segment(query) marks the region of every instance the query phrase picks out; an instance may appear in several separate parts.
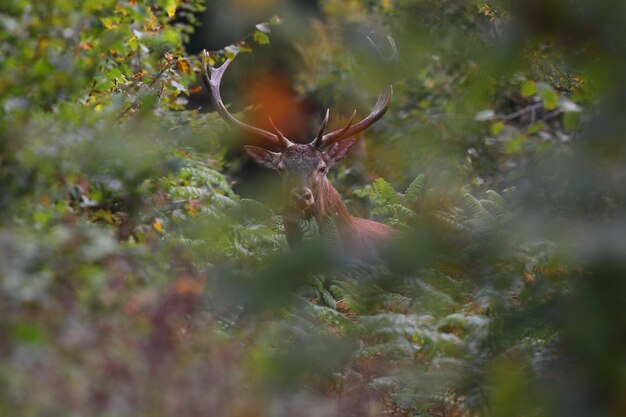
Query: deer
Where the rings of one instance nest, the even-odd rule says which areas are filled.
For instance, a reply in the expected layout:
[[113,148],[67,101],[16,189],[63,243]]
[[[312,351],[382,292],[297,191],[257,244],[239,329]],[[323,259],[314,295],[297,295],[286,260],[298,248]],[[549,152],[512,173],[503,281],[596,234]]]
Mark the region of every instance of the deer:
[[[356,253],[376,253],[377,248],[384,244],[397,234],[396,230],[386,224],[363,218],[351,216],[339,193],[333,186],[327,176],[329,170],[343,159],[356,141],[355,136],[367,129],[383,117],[389,107],[393,93],[392,84],[383,87],[373,108],[368,115],[358,122],[354,123],[357,111],[355,110],[344,126],[336,130],[325,133],[331,116],[328,108],[316,136],[309,143],[297,143],[290,140],[277,128],[270,116],[269,121],[272,131],[265,130],[248,124],[235,118],[227,109],[221,97],[220,88],[222,78],[233,59],[227,59],[219,68],[208,64],[207,53],[205,50],[202,68],[202,77],[215,110],[228,125],[254,135],[261,140],[261,146],[244,146],[246,153],[260,166],[278,171],[282,178],[283,200],[283,222],[289,247],[293,248],[301,242],[297,225],[298,220],[315,219],[319,224],[330,217],[334,218],[342,245],[347,249]],[[397,48],[393,39],[387,35],[392,57],[386,58],[372,40],[367,38],[386,61],[397,60]]]

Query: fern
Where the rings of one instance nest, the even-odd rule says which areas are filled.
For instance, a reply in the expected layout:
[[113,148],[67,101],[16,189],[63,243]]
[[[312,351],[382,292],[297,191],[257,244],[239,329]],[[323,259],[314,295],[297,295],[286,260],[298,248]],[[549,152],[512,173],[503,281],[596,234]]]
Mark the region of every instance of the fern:
[[324,243],[328,245],[331,249],[337,251],[341,251],[342,247],[343,247],[340,236],[339,231],[336,224],[335,217],[329,216],[323,220],[320,230],[319,234]]
[[367,186],[355,191],[355,195],[360,197],[367,198],[375,205],[371,212],[372,216],[384,218],[386,223],[402,230],[410,230],[409,226],[418,217],[413,208],[415,202],[424,195],[426,184],[426,176],[420,173],[411,183],[404,194],[397,192],[390,183],[381,178],[376,179],[373,184]]
[[483,207],[484,208],[493,216],[498,217],[505,214],[506,212],[505,208],[501,206],[497,203],[491,200],[485,199],[480,199],[482,200],[478,200]]
[[406,205],[410,205],[415,203],[419,198],[423,197],[425,191],[426,181],[426,174],[420,174],[412,181],[406,190],[404,195],[402,199],[402,204]]
[[170,197],[176,199],[188,200],[199,199],[209,195],[209,191],[204,188],[192,186],[175,186],[170,188]]
[[463,201],[470,210],[472,217],[476,219],[481,219],[490,220],[494,218],[491,215],[475,197],[468,193],[463,196]]
[[438,211],[430,214],[430,218],[436,223],[434,224],[441,226],[451,232],[458,233],[467,232],[470,230],[468,226],[458,219],[458,217],[452,214],[441,211]]
[[218,193],[215,193],[211,194],[211,203],[215,204],[222,208],[230,208],[238,206],[238,202],[232,198],[226,195],[223,195]]
[[355,324],[343,314],[339,312],[335,309],[322,306],[314,305],[310,305],[311,308],[318,318],[326,324],[326,325],[339,326],[347,331],[353,331],[355,327]]
[[489,190],[485,192],[489,200],[496,204],[500,207],[505,207],[506,204],[504,198],[496,192],[492,190]]
[[404,221],[408,221],[416,216],[415,212],[405,206],[401,204],[391,204],[383,206],[372,209],[372,215],[383,216],[390,216],[396,219]]
[[200,166],[196,162],[190,167],[185,167],[181,169],[182,174],[185,175],[193,181],[199,184],[212,188],[216,187],[229,195],[234,195],[230,186],[222,174],[217,171],[206,167]]
[[392,185],[382,178],[377,178],[372,185],[373,194],[372,195],[377,203],[381,205],[400,204],[401,200],[400,196],[393,187]]
[[303,242],[313,242],[318,240],[319,236],[319,226],[317,222],[313,217],[309,219],[298,219],[296,222],[296,226],[298,230],[299,235]]

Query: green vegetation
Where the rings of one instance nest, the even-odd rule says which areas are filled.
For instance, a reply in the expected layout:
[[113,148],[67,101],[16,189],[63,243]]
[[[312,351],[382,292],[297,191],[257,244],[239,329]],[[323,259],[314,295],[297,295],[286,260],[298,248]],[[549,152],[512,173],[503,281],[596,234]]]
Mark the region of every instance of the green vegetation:
[[[624,84],[626,7],[616,0],[590,4],[580,0],[471,1],[443,0],[319,0],[319,14],[303,16],[297,2],[276,0],[206,4],[199,0],[3,0],[0,17],[0,416],[506,416],[626,416],[626,252]],[[349,159],[329,175],[352,213],[392,225],[401,233],[374,262],[344,256],[334,221],[300,223],[304,246],[288,249],[274,193],[252,192],[271,188],[264,177],[243,179],[241,137],[211,111],[199,78],[202,57],[186,51],[205,5],[213,13],[224,6],[233,20],[261,12],[266,18],[208,57],[209,64],[235,58],[238,67],[224,82],[226,101],[238,110],[256,96],[248,92],[276,80],[264,66],[270,52],[290,77],[290,89],[315,111],[282,118],[300,120],[302,139],[310,139],[327,106],[332,108],[331,124],[339,126],[357,104],[361,116],[375,101],[380,85],[393,81],[394,97],[387,116],[361,136]],[[381,38],[389,32],[398,44],[400,62],[392,68],[378,59],[364,35]],[[272,108],[249,111],[264,120]]]

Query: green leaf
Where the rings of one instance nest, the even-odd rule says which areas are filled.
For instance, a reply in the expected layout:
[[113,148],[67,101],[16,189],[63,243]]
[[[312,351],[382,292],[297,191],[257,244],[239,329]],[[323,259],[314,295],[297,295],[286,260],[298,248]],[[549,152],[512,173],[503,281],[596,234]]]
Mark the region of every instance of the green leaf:
[[165,5],[165,9],[168,16],[168,17],[172,18],[175,16],[177,7],[177,1],[175,0],[166,0]]
[[216,63],[215,59],[212,57],[210,55],[206,50],[203,50],[203,52],[201,56],[202,58],[202,64],[206,66],[207,65],[209,65],[214,66]]
[[224,48],[225,54],[228,59],[234,59],[236,55],[240,52],[240,48],[234,45],[230,45]]
[[270,42],[269,36],[265,33],[261,31],[255,31],[254,35],[253,36],[254,41],[258,44],[261,45],[269,44]]
[[181,40],[180,34],[175,30],[171,29],[166,29],[168,30],[163,31],[163,37],[164,41],[173,45],[177,45],[180,44]]
[[499,135],[503,130],[504,130],[505,126],[504,122],[500,121],[491,125],[490,130],[491,134],[495,136]]
[[11,328],[11,333],[14,338],[23,342],[35,345],[42,345],[48,339],[48,335],[46,329],[36,324],[32,323],[18,323]]
[[113,29],[117,27],[117,26],[120,22],[120,18],[116,16],[114,16],[110,17],[102,18],[101,21],[107,29]]
[[525,135],[520,134],[515,136],[516,137],[511,140],[507,141],[504,145],[504,149],[505,153],[509,154],[513,154],[518,153],[522,150],[523,145],[527,139]]
[[565,130],[569,131],[570,132],[578,130],[580,127],[580,113],[572,112],[567,112],[563,114],[563,123]]
[[539,95],[543,102],[544,108],[547,110],[555,110],[559,101],[559,96],[557,92],[553,88],[549,86],[544,84],[539,90]]
[[139,43],[138,39],[134,36],[132,36],[126,43],[131,51],[133,52],[137,51]]
[[537,93],[537,84],[533,81],[527,80],[522,84],[521,89],[521,93],[522,97],[529,97]]
[[241,42],[237,44],[238,49],[239,47],[239,52],[242,53],[247,53],[252,52],[252,48],[246,43],[245,42]]
[[534,123],[533,123],[527,127],[526,132],[526,133],[531,134],[536,134],[543,130],[547,124],[543,121],[538,121]]
[[46,212],[42,211],[35,211],[33,215],[35,222],[41,226],[46,226],[49,222],[51,219],[50,214]]

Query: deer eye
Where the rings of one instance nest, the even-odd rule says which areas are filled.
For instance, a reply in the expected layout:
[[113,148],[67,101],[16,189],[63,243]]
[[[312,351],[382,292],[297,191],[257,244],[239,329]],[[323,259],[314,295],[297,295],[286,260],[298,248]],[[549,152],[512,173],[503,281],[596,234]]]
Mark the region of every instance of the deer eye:
[[321,173],[325,173],[326,171],[326,166],[322,166],[318,168],[318,171]]

